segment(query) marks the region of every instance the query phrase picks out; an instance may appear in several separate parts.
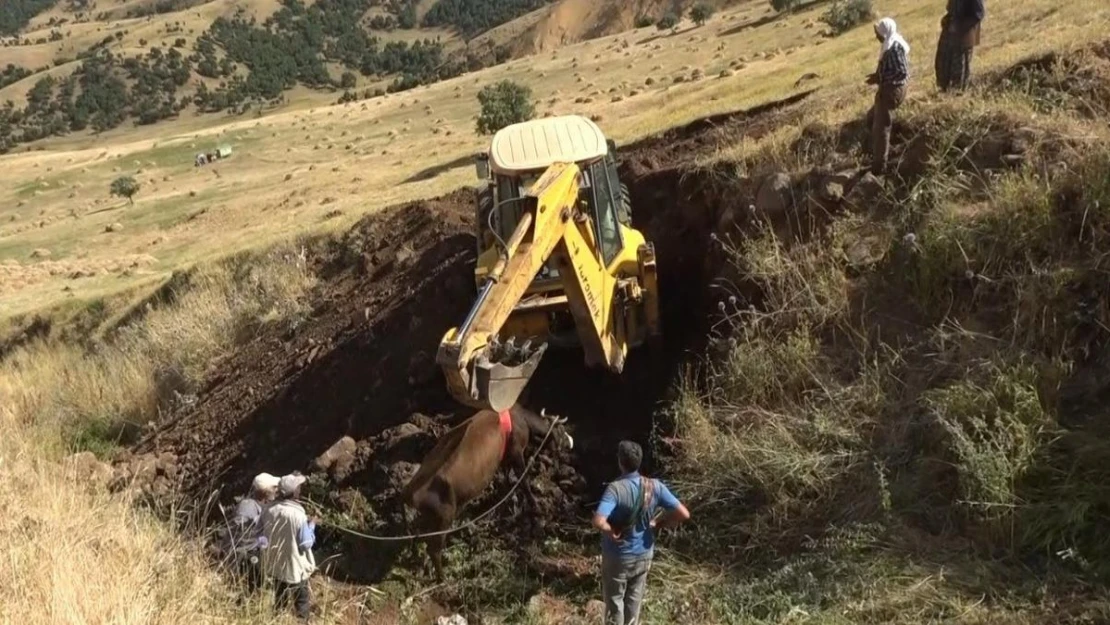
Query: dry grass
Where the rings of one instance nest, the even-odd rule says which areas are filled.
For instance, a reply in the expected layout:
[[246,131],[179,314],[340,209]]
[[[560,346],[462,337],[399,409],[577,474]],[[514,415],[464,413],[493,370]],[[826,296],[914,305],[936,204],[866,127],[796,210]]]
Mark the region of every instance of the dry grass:
[[0,593],[0,618],[11,623],[66,623],[177,624],[246,622],[266,623],[274,620],[263,611],[237,607],[227,585],[210,567],[196,546],[182,540],[171,527],[135,509],[127,497],[109,496],[82,482],[83,477],[67,470],[43,454],[43,448],[56,444],[47,430],[27,427],[30,417],[10,402],[24,392],[5,377],[0,377],[0,427],[5,433],[0,439],[0,511],[0,545],[6,561],[0,575],[4,590]]
[[178,530],[136,508],[126,492],[113,496],[74,467],[57,461],[73,449],[111,450],[120,425],[157,421],[164,407],[203,375],[206,365],[262,323],[294,323],[301,311],[300,300],[313,281],[296,253],[278,251],[260,258],[244,258],[197,270],[174,291],[170,302],[151,306],[138,319],[92,349],[69,344],[37,342],[15,350],[0,365],[0,467],[0,546],[9,559],[0,576],[3,621],[17,623],[267,623],[275,620],[263,600],[236,605],[234,590],[203,556],[199,544],[184,539]]

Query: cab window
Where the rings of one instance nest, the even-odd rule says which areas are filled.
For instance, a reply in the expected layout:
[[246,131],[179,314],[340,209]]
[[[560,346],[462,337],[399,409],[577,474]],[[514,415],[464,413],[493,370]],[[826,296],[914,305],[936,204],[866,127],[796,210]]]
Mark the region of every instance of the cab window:
[[592,180],[592,204],[595,214],[595,234],[600,243],[603,260],[606,266],[610,265],[619,253],[622,246],[620,231],[617,216],[618,198],[619,190],[617,181],[611,178],[609,169],[604,160],[600,160],[589,167]]

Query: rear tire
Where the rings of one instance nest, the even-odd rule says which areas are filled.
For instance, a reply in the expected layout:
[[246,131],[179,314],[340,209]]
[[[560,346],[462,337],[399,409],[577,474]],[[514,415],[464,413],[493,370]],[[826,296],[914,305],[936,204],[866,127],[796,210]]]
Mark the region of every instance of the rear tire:
[[618,208],[618,220],[627,227],[631,227],[632,215],[631,199],[629,190],[626,184],[622,182],[620,184],[620,204]]

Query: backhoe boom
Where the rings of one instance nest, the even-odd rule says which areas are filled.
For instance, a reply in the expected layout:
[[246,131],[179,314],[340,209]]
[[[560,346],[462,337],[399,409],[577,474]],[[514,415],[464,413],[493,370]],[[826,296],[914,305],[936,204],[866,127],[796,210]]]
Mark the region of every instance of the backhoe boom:
[[496,336],[530,286],[533,279],[553,255],[569,259],[573,271],[560,271],[569,303],[577,319],[580,313],[590,318],[578,329],[588,353],[601,351],[601,337],[604,333],[606,304],[612,297],[603,293],[605,271],[594,249],[592,254],[576,224],[589,222],[578,209],[580,170],[574,163],[557,163],[549,167],[521,200],[529,204],[503,249],[503,254],[487,277],[472,308],[462,326],[449,331],[440,346],[436,361],[444,368],[450,391],[460,401],[475,406],[501,410],[510,408],[535,370],[547,346],[500,344]]

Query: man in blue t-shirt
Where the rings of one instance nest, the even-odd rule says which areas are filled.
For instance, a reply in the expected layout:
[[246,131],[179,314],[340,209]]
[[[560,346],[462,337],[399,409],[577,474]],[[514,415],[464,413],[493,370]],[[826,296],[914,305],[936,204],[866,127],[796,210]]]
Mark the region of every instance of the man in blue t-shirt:
[[640,625],[639,615],[653,554],[655,528],[675,527],[690,518],[689,512],[661,481],[642,477],[639,473],[642,460],[642,448],[632,441],[622,441],[618,447],[618,463],[623,476],[608,485],[593,518],[593,526],[602,533],[602,587],[606,607],[605,625]]

